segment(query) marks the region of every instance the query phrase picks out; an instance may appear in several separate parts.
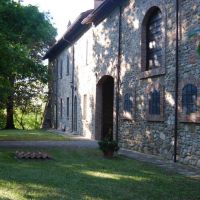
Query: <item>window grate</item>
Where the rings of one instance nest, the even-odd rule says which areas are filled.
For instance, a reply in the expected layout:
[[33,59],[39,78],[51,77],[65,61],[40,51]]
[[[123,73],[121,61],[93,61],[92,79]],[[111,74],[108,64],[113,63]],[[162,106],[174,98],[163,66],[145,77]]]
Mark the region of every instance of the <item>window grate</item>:
[[197,112],[197,87],[191,84],[187,84],[183,89],[182,94],[182,105],[183,111],[187,114],[189,114]]

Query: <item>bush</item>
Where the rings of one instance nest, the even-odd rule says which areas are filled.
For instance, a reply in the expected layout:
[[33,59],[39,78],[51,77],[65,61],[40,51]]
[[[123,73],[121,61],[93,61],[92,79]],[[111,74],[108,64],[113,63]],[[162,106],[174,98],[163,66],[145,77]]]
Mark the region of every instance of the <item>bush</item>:
[[101,150],[105,153],[106,152],[111,151],[115,152],[119,150],[119,147],[117,142],[113,140],[103,139],[105,140],[102,140],[98,142],[100,150]]

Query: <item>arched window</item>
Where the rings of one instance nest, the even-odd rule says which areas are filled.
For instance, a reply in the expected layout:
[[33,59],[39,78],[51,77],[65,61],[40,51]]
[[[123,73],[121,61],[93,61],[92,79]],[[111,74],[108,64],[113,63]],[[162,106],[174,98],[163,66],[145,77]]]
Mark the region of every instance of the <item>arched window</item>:
[[155,89],[151,92],[150,91],[149,98],[149,114],[152,115],[160,115],[160,91]]
[[131,94],[130,93],[126,93],[128,94],[125,94],[124,99],[124,111],[127,112],[132,113],[133,103],[133,98]]
[[157,9],[153,10],[148,19],[146,26],[146,49],[146,60],[147,58],[146,66],[146,70],[148,70],[156,68],[161,67],[162,63],[162,14],[159,8],[155,8]]
[[182,91],[182,108],[185,114],[189,114],[197,112],[197,87],[191,84],[186,84],[188,85],[185,85]]

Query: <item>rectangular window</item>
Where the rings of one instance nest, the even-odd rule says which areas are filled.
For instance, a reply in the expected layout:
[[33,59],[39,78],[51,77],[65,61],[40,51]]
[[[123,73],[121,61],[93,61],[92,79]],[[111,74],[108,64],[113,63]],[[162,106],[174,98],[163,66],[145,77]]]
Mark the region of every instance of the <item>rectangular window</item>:
[[66,74],[68,77],[69,73],[69,69],[70,65],[69,60],[69,56],[67,56],[67,65]]
[[60,66],[60,77],[62,80],[63,68],[63,61],[61,59]]
[[69,120],[69,97],[67,97],[67,120]]
[[62,119],[63,113],[63,102],[61,97],[60,102],[60,116]]
[[87,95],[85,94],[83,98],[83,119],[86,120],[87,114]]
[[88,65],[88,39],[86,42],[86,65]]

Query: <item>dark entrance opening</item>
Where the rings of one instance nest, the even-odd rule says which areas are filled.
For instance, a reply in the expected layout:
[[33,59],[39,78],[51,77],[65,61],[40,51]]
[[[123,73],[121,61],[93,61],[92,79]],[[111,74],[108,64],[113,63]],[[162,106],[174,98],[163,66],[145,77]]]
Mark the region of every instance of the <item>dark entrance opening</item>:
[[113,77],[109,76],[103,76],[97,85],[96,96],[96,114],[95,139],[104,139],[110,133],[112,136],[113,138],[113,109],[114,89],[114,81]]

